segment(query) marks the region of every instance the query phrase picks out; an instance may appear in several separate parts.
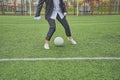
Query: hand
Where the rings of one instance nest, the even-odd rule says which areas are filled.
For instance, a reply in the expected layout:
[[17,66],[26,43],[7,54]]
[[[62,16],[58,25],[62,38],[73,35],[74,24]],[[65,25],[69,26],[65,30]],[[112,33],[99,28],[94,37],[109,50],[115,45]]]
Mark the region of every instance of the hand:
[[40,20],[41,18],[41,16],[38,16],[33,18],[36,20]]
[[64,16],[68,15],[66,14],[68,13],[64,12]]

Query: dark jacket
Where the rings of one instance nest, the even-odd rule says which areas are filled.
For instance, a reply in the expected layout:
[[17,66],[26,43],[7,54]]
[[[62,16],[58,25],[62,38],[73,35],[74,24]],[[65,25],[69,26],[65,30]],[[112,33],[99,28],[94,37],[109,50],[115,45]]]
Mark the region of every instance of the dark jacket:
[[[45,18],[48,19],[51,17],[53,10],[54,7],[53,0],[39,0],[38,6],[37,7],[36,16],[40,16],[40,14],[42,7],[45,1],[46,6],[45,11]],[[64,0],[60,0],[60,5],[59,3],[62,13],[64,14],[66,11],[67,13],[66,8],[66,7],[63,1]]]

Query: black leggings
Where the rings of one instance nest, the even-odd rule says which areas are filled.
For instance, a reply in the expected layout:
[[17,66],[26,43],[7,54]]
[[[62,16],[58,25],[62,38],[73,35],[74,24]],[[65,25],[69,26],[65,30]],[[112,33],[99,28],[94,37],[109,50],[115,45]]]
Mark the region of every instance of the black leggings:
[[[48,21],[50,28],[49,26],[49,30],[46,37],[46,40],[50,40],[52,36],[56,29],[56,24],[54,19],[50,19],[46,20]],[[59,16],[58,14],[57,16],[57,20],[61,23],[65,30],[66,35],[67,37],[71,36],[71,33],[69,25],[66,19],[66,18],[65,16],[62,20]]]

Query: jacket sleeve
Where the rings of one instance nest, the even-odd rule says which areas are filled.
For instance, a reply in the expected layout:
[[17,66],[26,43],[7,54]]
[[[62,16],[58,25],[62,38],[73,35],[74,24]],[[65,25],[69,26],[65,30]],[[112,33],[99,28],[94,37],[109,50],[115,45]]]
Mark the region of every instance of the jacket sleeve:
[[67,14],[66,6],[64,2],[62,2],[63,10],[64,14],[66,12]]
[[39,17],[41,12],[44,2],[46,1],[44,0],[39,0],[39,2],[37,6],[36,15],[35,14],[36,18],[38,15]]

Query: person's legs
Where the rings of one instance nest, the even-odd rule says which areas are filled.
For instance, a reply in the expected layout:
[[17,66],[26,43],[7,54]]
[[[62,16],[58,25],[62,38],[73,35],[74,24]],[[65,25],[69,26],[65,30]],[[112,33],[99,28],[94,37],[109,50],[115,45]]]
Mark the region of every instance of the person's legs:
[[51,19],[47,20],[49,24],[50,28],[49,26],[49,30],[47,34],[44,46],[45,49],[49,49],[49,42],[52,36],[56,29],[56,27],[55,20]]
[[59,17],[59,14],[57,17],[57,20],[61,23],[65,30],[66,36],[69,36],[67,37],[71,36],[71,33],[69,25],[65,17],[62,19]]
[[60,23],[61,23],[65,30],[66,36],[67,36],[69,41],[71,41],[72,44],[77,44],[75,40],[73,40],[73,37],[72,39],[70,28],[68,23],[66,19],[66,18],[65,16],[62,20],[59,16],[58,14],[57,19]]
[[50,40],[52,36],[56,29],[55,19],[54,21],[54,19],[50,19],[46,21],[48,21],[50,28],[49,26],[49,30],[46,37],[46,40]]

